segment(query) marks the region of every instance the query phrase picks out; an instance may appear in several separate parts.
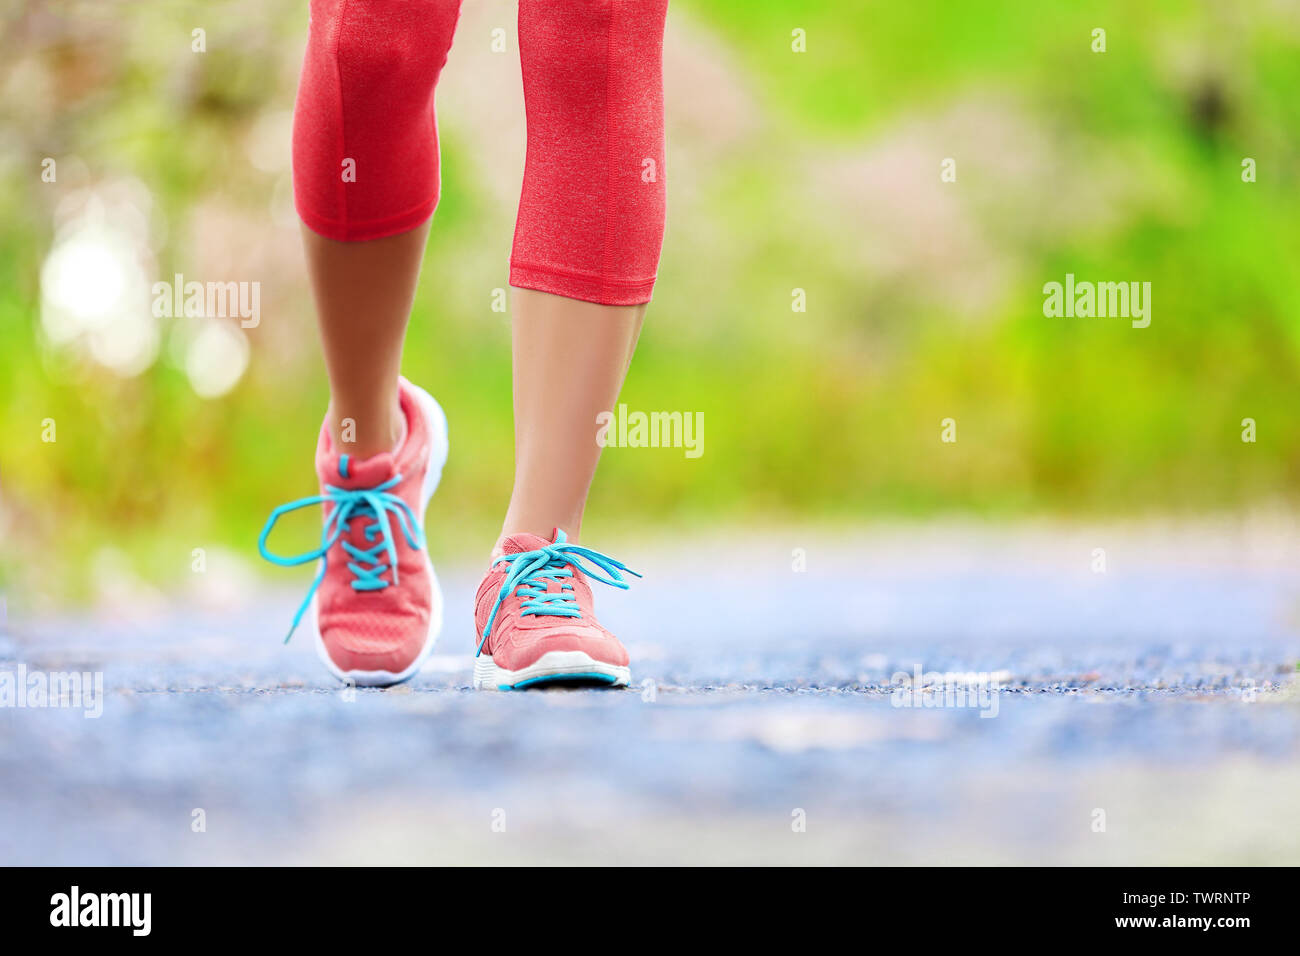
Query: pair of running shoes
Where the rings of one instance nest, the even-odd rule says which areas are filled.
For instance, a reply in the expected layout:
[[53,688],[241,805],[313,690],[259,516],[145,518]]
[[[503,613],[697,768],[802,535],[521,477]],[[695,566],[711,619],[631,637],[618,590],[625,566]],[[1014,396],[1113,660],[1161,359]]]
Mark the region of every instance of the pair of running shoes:
[[[305,621],[315,629],[315,646],[325,666],[340,680],[360,686],[385,686],[406,681],[417,673],[432,650],[443,624],[443,597],[426,548],[424,514],[441,477],[449,448],[445,413],[431,395],[403,378],[399,384],[399,403],[406,420],[406,436],[397,450],[358,460],[337,449],[323,425],[315,455],[321,494],[285,504],[272,512],[258,541],[262,557],[282,567],[317,562],[317,576],[294,617],[289,636]],[[590,580],[626,590],[631,570],[615,559],[567,540],[563,531],[555,528],[550,540],[528,532],[505,536],[476,594],[473,687],[485,689],[521,689],[556,682],[626,686],[630,679],[628,652],[595,618]],[[293,556],[275,555],[266,545],[273,528],[283,514],[320,505],[325,511],[319,548]]]

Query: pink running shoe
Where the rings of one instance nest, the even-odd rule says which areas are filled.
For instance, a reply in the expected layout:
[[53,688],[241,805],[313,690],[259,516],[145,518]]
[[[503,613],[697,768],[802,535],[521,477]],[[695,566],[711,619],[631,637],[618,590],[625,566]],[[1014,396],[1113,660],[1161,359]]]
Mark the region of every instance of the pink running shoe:
[[596,621],[588,578],[627,590],[622,571],[639,576],[619,562],[591,549],[566,542],[565,533],[557,528],[551,542],[531,533],[508,535],[502,543],[505,552],[494,561],[477,592],[475,620],[479,641],[474,670],[475,689],[521,689],[551,682],[582,683],[627,686],[630,680],[628,653],[619,641]]
[[[290,628],[288,642],[310,604],[318,652],[329,671],[342,680],[362,686],[387,686],[412,678],[431,651],[441,629],[443,602],[437,578],[425,547],[424,513],[439,481],[448,452],[447,426],[443,410],[429,394],[402,378],[399,382],[399,400],[407,425],[407,435],[399,450],[357,461],[333,448],[328,429],[322,425],[315,457],[322,493],[275,508],[258,539],[262,556],[277,565],[293,566],[319,560],[319,571]],[[275,556],[265,548],[268,537],[281,514],[319,504],[325,509],[320,549],[290,557]]]

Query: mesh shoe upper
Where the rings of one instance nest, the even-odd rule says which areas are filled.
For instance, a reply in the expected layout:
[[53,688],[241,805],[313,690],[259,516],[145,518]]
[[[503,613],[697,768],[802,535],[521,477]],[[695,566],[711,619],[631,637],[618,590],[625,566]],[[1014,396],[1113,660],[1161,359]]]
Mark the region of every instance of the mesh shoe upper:
[[[551,542],[535,534],[519,533],[505,537],[502,542],[503,554],[491,566],[478,589],[475,605],[476,634],[482,643],[480,653],[491,655],[496,666],[511,671],[527,668],[548,650],[582,650],[594,660],[618,666],[628,666],[628,654],[620,642],[595,619],[589,577],[560,551],[548,562],[544,557],[532,562],[539,570],[501,595],[513,566],[512,561],[520,555],[543,555],[549,546],[565,544],[563,533],[558,531]],[[614,561],[616,579],[604,578],[605,582],[625,587],[617,570],[628,570]]]
[[[332,660],[343,670],[403,670],[413,662],[424,645],[432,613],[433,589],[422,533],[419,548],[412,548],[395,526],[392,531],[397,558],[396,576],[390,567],[379,576],[388,586],[371,590],[358,590],[353,568],[359,564],[341,545],[345,540],[360,552],[374,549],[380,536],[372,513],[366,512],[351,518],[339,542],[326,557],[326,573],[317,595],[317,620],[323,642]],[[421,489],[429,466],[431,435],[408,385],[400,389],[402,410],[407,420],[407,438],[399,450],[344,464],[342,455],[333,447],[327,428],[321,429],[315,464],[321,484],[351,489],[374,488],[395,477],[401,478],[390,491],[407,503],[422,528]],[[378,556],[386,566],[392,559],[382,550]]]

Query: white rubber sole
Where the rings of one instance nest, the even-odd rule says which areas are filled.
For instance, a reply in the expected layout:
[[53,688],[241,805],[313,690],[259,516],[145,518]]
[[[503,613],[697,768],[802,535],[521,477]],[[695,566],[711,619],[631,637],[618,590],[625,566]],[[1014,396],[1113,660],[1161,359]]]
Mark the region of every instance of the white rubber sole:
[[[443,626],[443,598],[440,585],[426,547],[422,553],[430,580],[433,608],[426,637],[419,653],[411,665],[399,672],[355,670],[343,670],[330,657],[320,634],[317,603],[314,596],[308,617],[315,632],[313,642],[319,658],[336,678],[351,685],[373,687],[391,686],[408,680],[419,671],[432,651]],[[429,393],[403,379],[415,394],[431,437],[428,463],[419,503],[415,516],[422,535],[424,531],[425,513],[438,484],[449,453],[448,427],[444,410]]]
[[554,682],[566,682],[619,687],[630,684],[630,668],[596,661],[583,651],[547,651],[533,664],[526,668],[513,671],[498,667],[489,654],[481,654],[475,658],[473,684],[475,689],[494,690],[517,690]]

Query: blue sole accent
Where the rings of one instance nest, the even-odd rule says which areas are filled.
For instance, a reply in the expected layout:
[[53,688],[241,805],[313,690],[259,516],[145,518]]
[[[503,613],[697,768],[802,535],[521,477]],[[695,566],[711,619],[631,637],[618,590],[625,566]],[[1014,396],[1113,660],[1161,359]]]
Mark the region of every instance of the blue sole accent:
[[587,672],[571,673],[541,676],[523,681],[513,685],[503,684],[498,686],[498,690],[521,690],[544,683],[565,682],[585,682],[589,681],[607,685],[614,684],[617,678],[606,674]]

